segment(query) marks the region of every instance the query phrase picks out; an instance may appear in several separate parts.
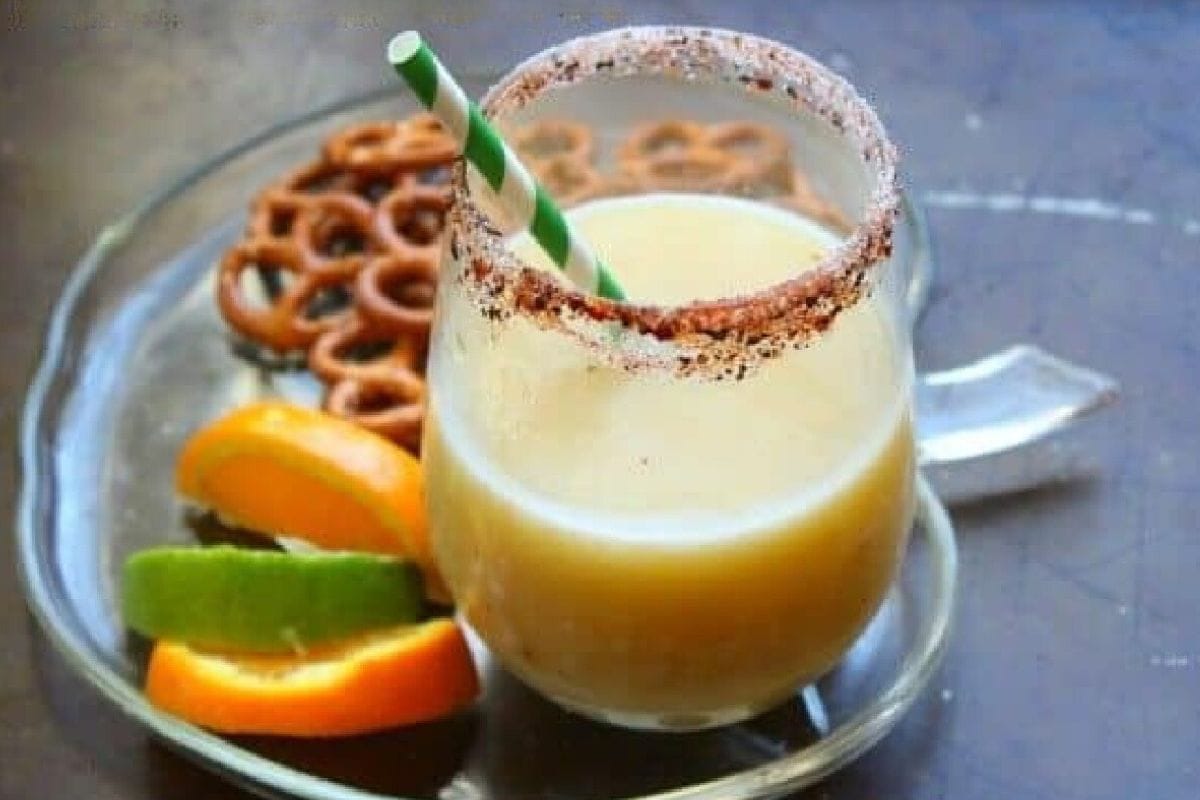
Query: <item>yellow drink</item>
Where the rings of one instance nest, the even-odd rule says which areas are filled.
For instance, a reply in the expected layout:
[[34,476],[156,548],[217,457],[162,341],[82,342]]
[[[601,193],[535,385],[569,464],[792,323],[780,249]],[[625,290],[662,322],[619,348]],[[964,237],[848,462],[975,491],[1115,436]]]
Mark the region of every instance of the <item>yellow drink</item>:
[[[897,570],[910,525],[914,460],[909,401],[912,364],[885,302],[869,297],[845,312],[817,343],[770,360],[741,381],[713,381],[635,374],[596,365],[574,340],[517,318],[497,326],[452,292],[443,292],[432,377],[432,411],[423,449],[436,554],[461,610],[503,662],[528,683],[566,706],[633,724],[695,726],[740,717],[771,704],[834,665],[878,607]],[[694,195],[648,195],[589,203],[571,216],[634,300],[671,304],[745,294],[797,275],[837,240],[801,217],[745,201]],[[541,256],[528,241],[519,241],[516,250],[533,263]]]

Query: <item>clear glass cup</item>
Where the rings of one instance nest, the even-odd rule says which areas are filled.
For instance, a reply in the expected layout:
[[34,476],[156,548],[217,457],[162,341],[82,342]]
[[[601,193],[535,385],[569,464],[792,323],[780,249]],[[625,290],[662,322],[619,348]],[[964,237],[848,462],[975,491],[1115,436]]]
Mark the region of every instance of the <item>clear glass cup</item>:
[[[890,257],[898,202],[895,153],[873,111],[844,80],[795,50],[753,36],[709,29],[652,27],[611,31],[569,42],[524,61],[485,96],[483,106],[564,202],[598,209],[609,195],[648,195],[643,210],[679,201],[717,211],[696,224],[694,239],[707,242],[760,220],[803,227],[825,249],[810,265],[797,248],[795,271],[763,286],[757,260],[782,256],[751,241],[743,257],[721,266],[736,288],[725,295],[658,306],[637,296],[622,304],[586,295],[514,253],[515,232],[487,188],[464,167],[456,173],[429,365],[430,412],[423,445],[434,548],[460,612],[505,666],[552,701],[595,718],[636,728],[695,729],[741,720],[771,706],[834,667],[871,618],[896,576],[912,522],[915,466],[911,403],[913,374],[903,270]],[[687,276],[688,264],[666,249],[653,255],[663,272]]]

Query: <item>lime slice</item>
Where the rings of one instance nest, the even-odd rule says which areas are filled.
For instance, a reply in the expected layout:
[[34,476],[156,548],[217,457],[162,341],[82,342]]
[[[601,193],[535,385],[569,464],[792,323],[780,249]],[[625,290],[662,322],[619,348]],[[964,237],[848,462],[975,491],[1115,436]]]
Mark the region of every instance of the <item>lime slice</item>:
[[127,626],[148,637],[174,640],[201,647],[262,652],[300,652],[312,645],[372,630],[419,621],[423,611],[422,582],[416,565],[392,558],[356,553],[302,554],[224,547],[204,548],[155,548],[133,554],[125,564],[122,589],[122,610]]

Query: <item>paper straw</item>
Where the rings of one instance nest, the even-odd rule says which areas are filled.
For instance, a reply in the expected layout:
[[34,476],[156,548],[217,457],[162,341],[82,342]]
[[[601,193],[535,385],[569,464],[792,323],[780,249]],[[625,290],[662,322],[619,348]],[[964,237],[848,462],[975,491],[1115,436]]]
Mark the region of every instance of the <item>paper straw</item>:
[[449,130],[457,140],[465,158],[481,173],[507,211],[519,221],[572,283],[584,291],[614,300],[624,300],[625,295],[605,265],[598,260],[588,245],[576,232],[542,186],[538,184],[499,135],[415,31],[407,31],[394,37],[388,45],[388,59],[419,99]]

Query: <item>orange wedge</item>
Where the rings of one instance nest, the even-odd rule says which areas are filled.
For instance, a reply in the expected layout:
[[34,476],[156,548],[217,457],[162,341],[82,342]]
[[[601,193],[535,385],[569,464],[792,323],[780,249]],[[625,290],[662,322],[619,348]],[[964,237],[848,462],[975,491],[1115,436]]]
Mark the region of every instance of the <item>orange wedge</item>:
[[238,409],[198,432],[185,445],[177,463],[176,486],[181,495],[242,527],[267,534],[303,539],[321,548],[405,556],[421,565],[434,595],[442,594],[433,566],[424,502],[423,474],[418,459],[382,437],[320,411],[284,402],[261,402]]
[[224,733],[320,737],[352,735],[435,719],[452,713],[472,703],[479,691],[477,674],[462,632],[452,620],[443,618],[415,626],[398,628],[302,656],[256,656],[202,652],[176,642],[157,641],[151,654],[145,689],[150,701],[162,709],[202,727]]

